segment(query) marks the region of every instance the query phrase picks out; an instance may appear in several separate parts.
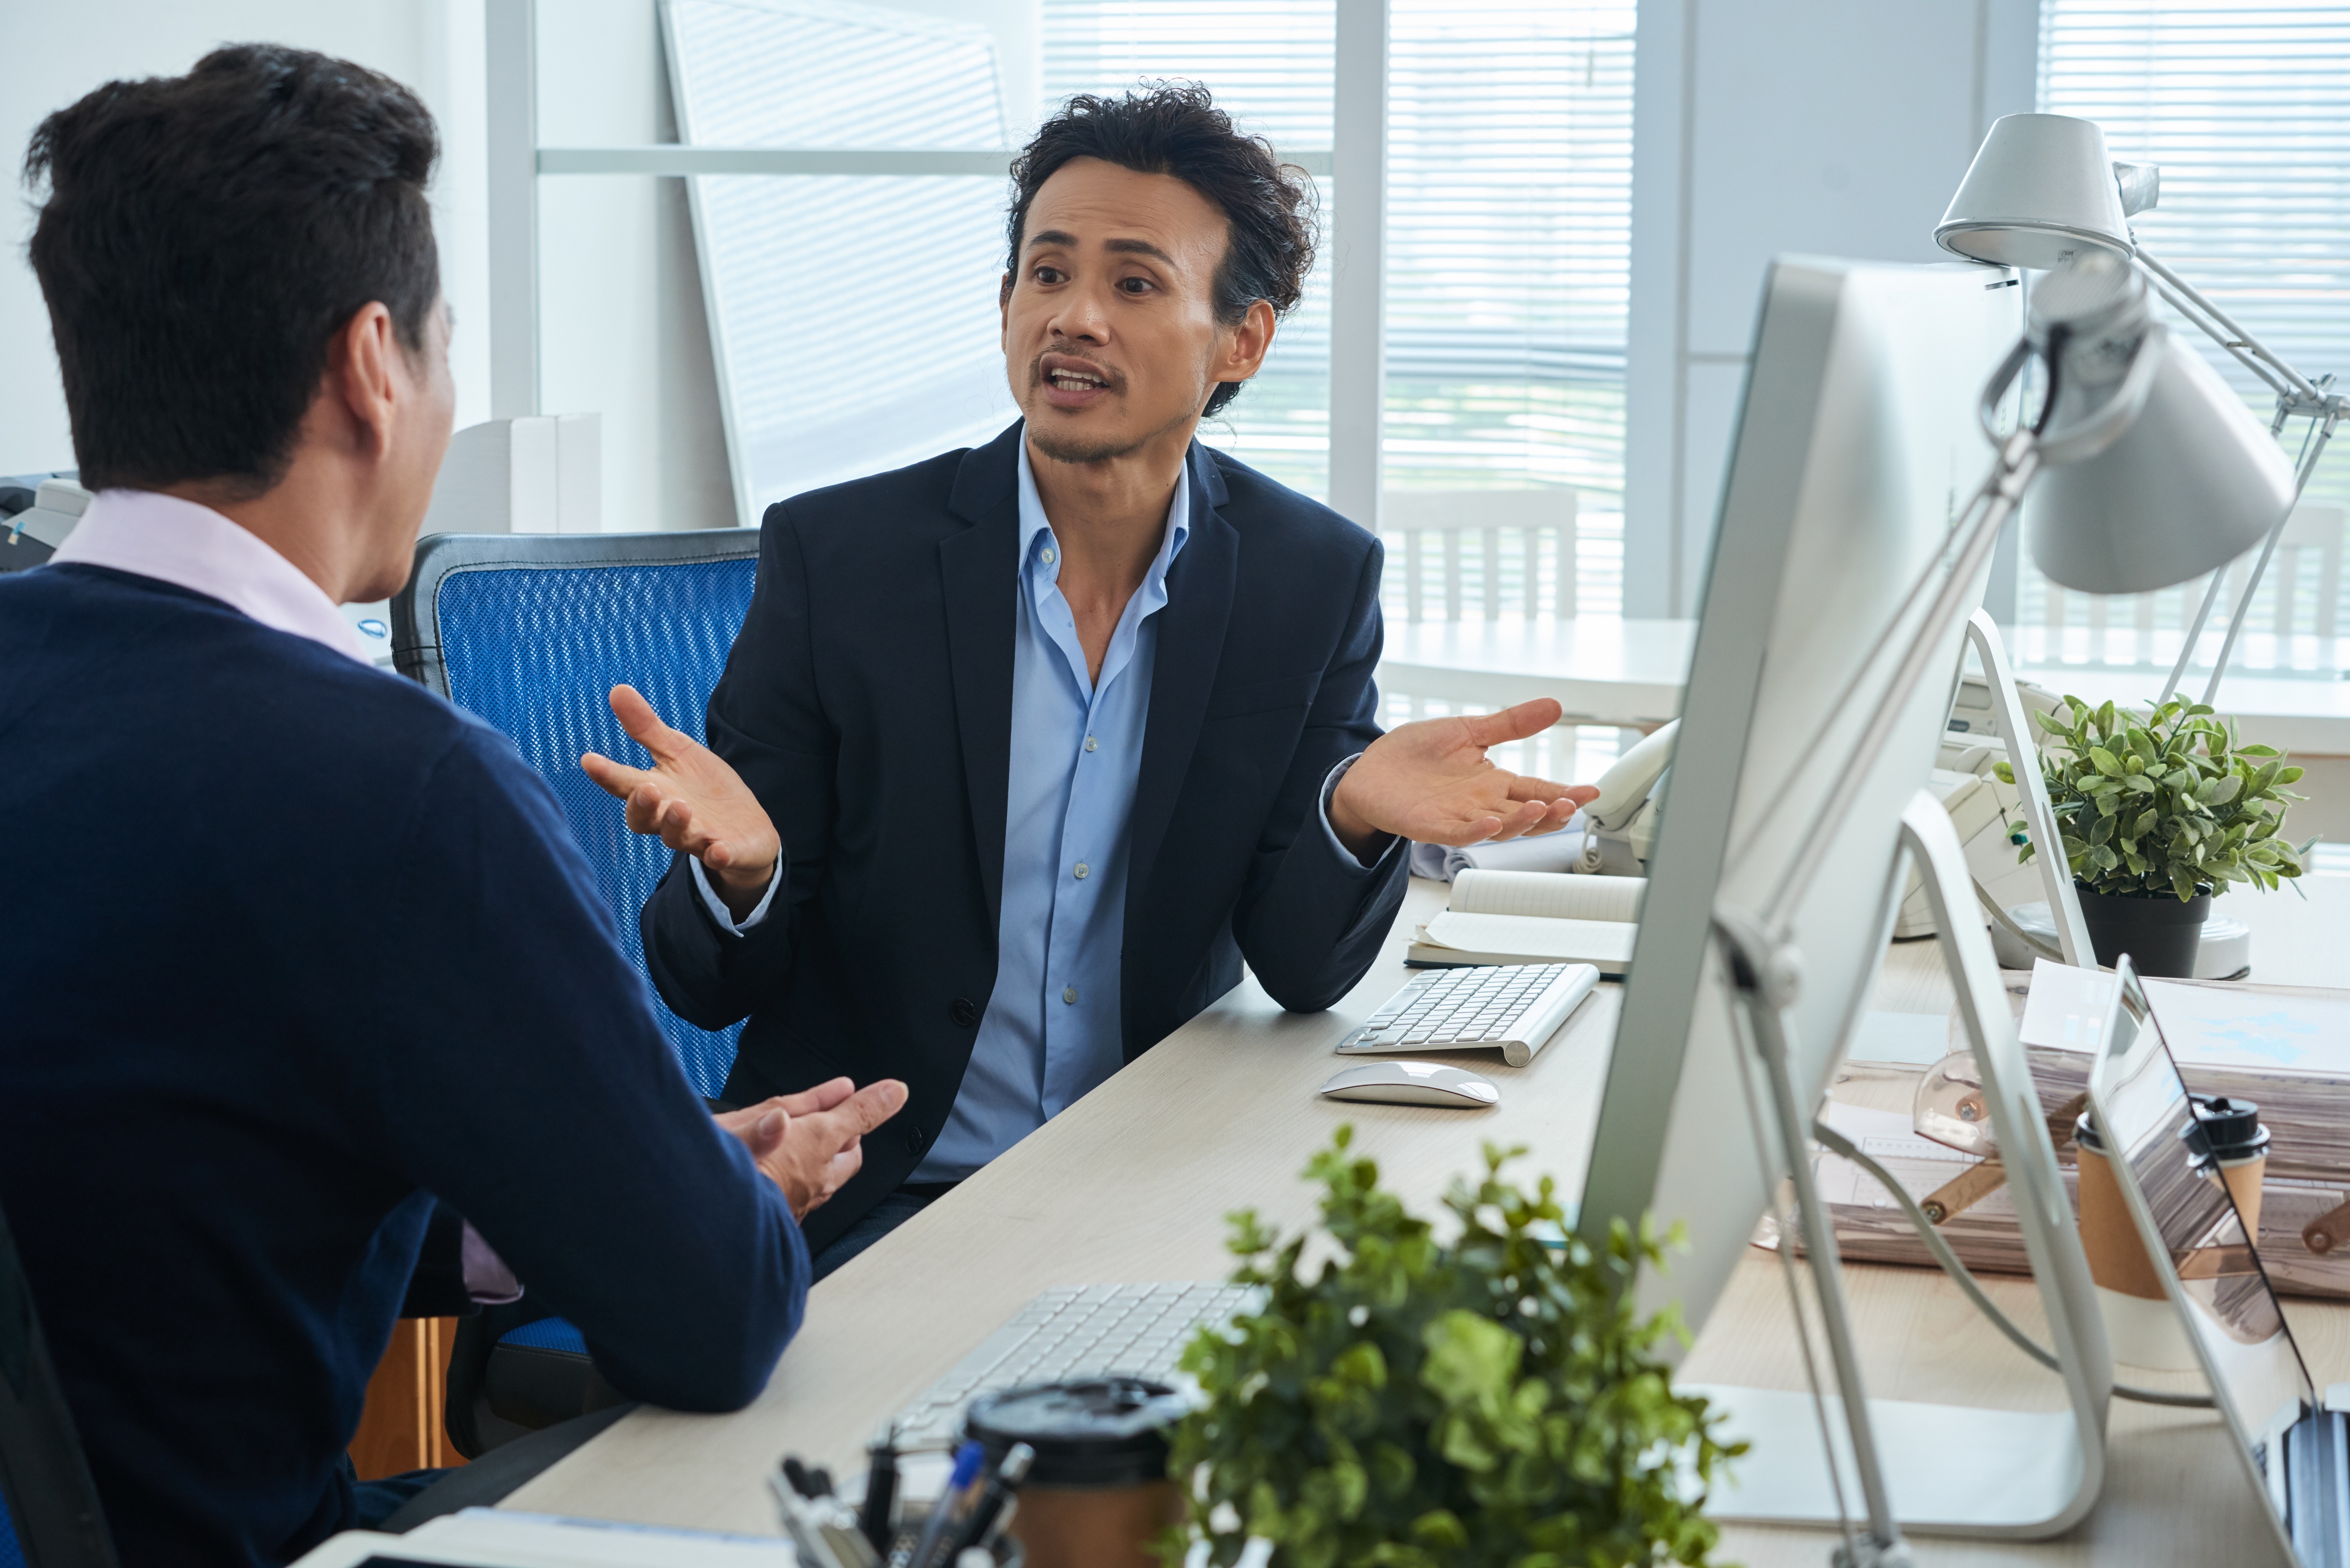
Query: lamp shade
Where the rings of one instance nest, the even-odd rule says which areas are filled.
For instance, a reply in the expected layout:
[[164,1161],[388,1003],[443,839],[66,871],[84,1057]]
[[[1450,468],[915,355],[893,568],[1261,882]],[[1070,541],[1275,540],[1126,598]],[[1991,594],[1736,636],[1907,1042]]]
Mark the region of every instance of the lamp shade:
[[1995,120],[1938,227],[1934,237],[1943,248],[1963,257],[2022,268],[2051,270],[2087,250],[2102,250],[2127,257],[2135,248],[2103,130],[2092,121],[2055,114],[2014,114]]
[[[2022,512],[2033,559],[2050,579],[2068,588],[2104,595],[2142,592],[2183,583],[2220,568],[2261,542],[2293,503],[2294,475],[2280,446],[2207,361],[2188,344],[2158,327],[2150,328],[2137,353],[2158,357],[2144,405],[2116,438],[2091,456],[2043,468],[2027,494]],[[2066,423],[2066,398],[2061,394],[2052,437]]]

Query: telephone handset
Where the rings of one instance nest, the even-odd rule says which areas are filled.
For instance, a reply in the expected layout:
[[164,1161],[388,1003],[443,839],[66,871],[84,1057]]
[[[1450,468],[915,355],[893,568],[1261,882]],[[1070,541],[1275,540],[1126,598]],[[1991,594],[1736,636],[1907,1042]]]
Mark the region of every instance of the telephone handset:
[[1650,806],[1656,788],[1670,766],[1679,724],[1678,719],[1660,727],[1625,753],[1598,779],[1599,796],[1583,808],[1586,827],[1585,841],[1575,869],[1585,873],[1644,876],[1658,815]]

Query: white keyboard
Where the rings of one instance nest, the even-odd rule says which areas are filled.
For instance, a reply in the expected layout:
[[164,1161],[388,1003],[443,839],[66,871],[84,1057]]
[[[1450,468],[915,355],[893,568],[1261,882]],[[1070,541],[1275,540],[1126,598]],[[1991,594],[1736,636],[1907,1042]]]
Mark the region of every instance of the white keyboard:
[[1213,1283],[1160,1282],[1056,1288],[1041,1293],[896,1417],[897,1445],[900,1452],[951,1448],[961,1439],[964,1409],[973,1398],[1016,1386],[1120,1374],[1171,1383],[1181,1351],[1201,1326],[1228,1322],[1235,1314],[1258,1310],[1263,1293],[1253,1288]]
[[1336,1054],[1355,1054],[1452,1049],[1499,1048],[1509,1066],[1523,1067],[1598,984],[1600,971],[1589,963],[1466,966],[1430,971],[1416,977],[1337,1045]]

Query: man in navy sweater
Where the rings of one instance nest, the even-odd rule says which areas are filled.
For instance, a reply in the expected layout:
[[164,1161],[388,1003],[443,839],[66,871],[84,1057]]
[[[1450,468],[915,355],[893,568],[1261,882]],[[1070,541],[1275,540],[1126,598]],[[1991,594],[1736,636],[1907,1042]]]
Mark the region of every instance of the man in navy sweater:
[[0,774],[16,782],[21,823],[0,839],[0,894],[14,918],[0,953],[0,1196],[123,1560],[282,1563],[383,1505],[339,1466],[438,1202],[470,1223],[442,1227],[473,1282],[518,1278],[581,1328],[606,1378],[625,1395],[691,1410],[736,1408],[758,1393],[802,1314],[809,1258],[797,1221],[855,1173],[864,1135],[903,1104],[902,1085],[832,1081],[712,1120],[667,1049],[549,789],[499,735],[418,687],[369,668],[335,607],[400,587],[452,421],[447,331],[424,186],[436,153],[431,119],[405,88],[351,65],[283,48],[224,48],[182,78],[110,84],[43,123],[26,166],[48,189],[30,249],[52,318],[88,513],[50,566],[0,579]]

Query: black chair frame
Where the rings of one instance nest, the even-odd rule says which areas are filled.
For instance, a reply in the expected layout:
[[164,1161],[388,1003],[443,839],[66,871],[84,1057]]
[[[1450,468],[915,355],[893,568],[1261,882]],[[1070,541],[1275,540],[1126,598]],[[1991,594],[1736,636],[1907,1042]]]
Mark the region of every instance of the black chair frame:
[[116,1568],[118,1560],[98,1491],[47,1349],[5,1214],[0,1214],[0,1490],[18,1545],[30,1568]]

